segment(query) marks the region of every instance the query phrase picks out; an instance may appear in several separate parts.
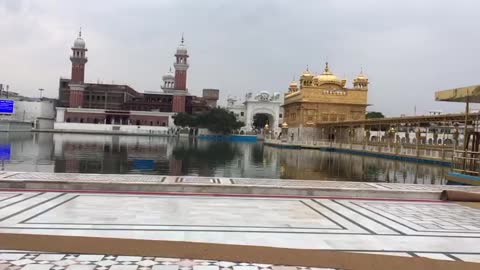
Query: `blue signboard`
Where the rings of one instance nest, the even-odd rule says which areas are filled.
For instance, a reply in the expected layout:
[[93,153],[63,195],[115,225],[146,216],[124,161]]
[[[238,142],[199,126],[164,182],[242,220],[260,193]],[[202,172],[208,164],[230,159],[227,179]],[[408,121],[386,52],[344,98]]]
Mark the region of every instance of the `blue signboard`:
[[12,100],[4,100],[0,99],[0,113],[6,114],[10,114],[13,113],[14,107],[14,101]]
[[0,144],[0,160],[9,160],[11,155],[11,149],[10,144]]
[[133,169],[138,170],[153,170],[154,168],[154,160],[146,160],[137,159],[133,160]]

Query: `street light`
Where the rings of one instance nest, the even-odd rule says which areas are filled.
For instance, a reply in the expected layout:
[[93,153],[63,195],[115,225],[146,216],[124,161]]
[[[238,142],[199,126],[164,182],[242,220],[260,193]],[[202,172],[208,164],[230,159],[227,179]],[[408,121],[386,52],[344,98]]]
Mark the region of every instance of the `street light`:
[[39,88],[38,90],[40,93],[40,99],[42,99],[44,89],[43,88]]
[[6,98],[8,98],[8,94],[9,86],[10,85],[0,84],[0,95],[1,97],[4,93],[5,91],[6,93]]

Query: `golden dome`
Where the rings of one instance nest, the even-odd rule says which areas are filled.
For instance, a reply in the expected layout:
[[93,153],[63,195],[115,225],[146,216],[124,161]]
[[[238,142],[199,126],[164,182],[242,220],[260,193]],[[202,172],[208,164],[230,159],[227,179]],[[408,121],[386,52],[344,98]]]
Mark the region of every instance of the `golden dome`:
[[308,65],[307,68],[302,74],[301,77],[312,77],[313,76],[310,72],[308,68]]
[[361,69],[361,71],[359,75],[354,79],[358,80],[368,80],[368,79],[363,73],[363,69]]
[[291,89],[292,88],[297,87],[297,82],[294,80],[292,80],[289,85]]
[[285,122],[282,124],[282,128],[288,128],[288,126],[287,122]]
[[326,65],[323,73],[314,78],[320,82],[329,82],[340,83],[341,80],[335,75],[329,71],[328,62],[326,62]]

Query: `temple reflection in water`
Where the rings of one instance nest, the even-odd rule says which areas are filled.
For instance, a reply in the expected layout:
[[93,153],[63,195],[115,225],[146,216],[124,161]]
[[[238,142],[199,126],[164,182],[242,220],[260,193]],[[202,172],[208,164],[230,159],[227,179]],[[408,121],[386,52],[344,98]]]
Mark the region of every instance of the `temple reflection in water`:
[[124,174],[128,173],[174,175],[188,175],[230,177],[308,179],[351,181],[388,182],[438,184],[445,183],[444,176],[449,167],[407,162],[316,150],[281,149],[265,146],[260,143],[244,143],[221,141],[208,141],[159,137],[62,134],[40,133],[1,133],[0,138],[0,154],[4,160],[1,165],[3,170],[14,171],[62,172],[77,173],[99,173]]

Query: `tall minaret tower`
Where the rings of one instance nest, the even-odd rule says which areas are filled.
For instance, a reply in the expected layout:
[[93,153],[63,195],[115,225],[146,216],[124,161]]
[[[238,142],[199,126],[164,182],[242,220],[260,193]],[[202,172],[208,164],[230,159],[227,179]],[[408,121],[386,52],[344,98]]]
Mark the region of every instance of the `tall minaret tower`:
[[88,60],[86,56],[86,51],[87,51],[85,42],[82,37],[82,33],[80,29],[79,35],[74,42],[72,49],[72,54],[70,58],[72,63],[71,78],[69,86],[70,93],[68,107],[78,108],[83,106],[85,85],[84,83],[85,65]]
[[187,81],[187,71],[189,67],[188,60],[189,55],[188,54],[187,49],[184,44],[184,38],[182,34],[182,36],[181,43],[177,49],[175,56],[176,58],[176,62],[174,63],[175,73],[175,90],[187,90],[186,79]]
[[72,63],[71,80],[72,83],[80,83],[80,84],[84,83],[85,65],[89,59],[86,56],[86,51],[87,51],[85,42],[82,37],[82,33],[80,29],[78,38],[74,42],[72,49],[72,55],[70,59]]

